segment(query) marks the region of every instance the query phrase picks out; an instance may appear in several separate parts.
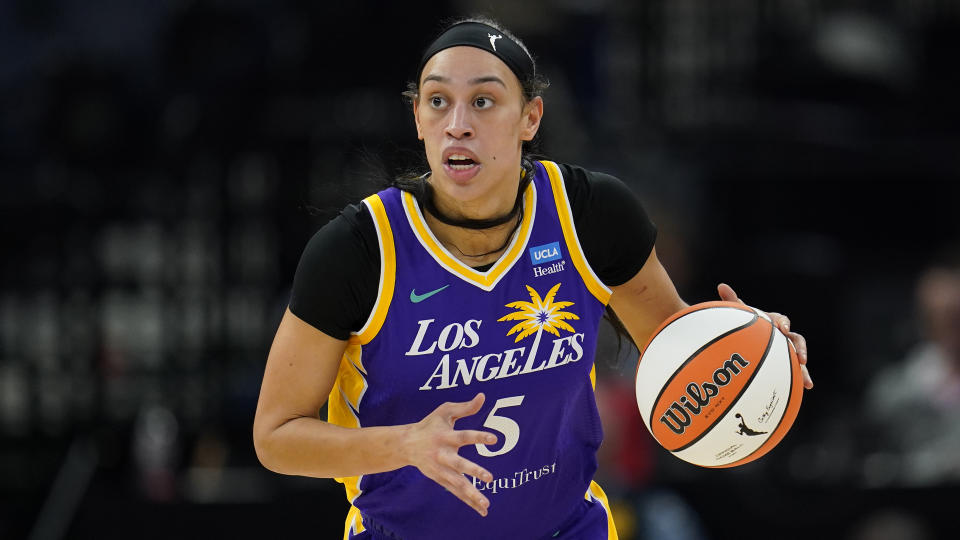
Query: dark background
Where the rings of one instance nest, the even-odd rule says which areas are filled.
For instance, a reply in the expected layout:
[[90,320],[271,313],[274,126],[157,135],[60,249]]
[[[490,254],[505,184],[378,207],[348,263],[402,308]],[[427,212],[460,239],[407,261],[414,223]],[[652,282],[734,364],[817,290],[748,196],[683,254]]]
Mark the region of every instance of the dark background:
[[[251,425],[267,350],[289,296],[289,286],[304,242],[343,206],[376,189],[377,174],[408,164],[418,148],[410,112],[399,96],[442,18],[477,13],[491,14],[526,41],[552,85],[546,93],[542,151],[552,158],[617,175],[633,187],[660,228],[658,252],[688,303],[714,299],[717,282],[729,282],[748,303],[788,314],[808,340],[816,388],[807,394],[794,428],[777,450],[756,463],[732,470],[701,470],[647,447],[639,480],[608,491],[623,504],[623,535],[653,538],[856,537],[876,515],[893,512],[932,534],[948,530],[959,494],[955,480],[914,487],[896,483],[869,457],[881,449],[861,418],[864,385],[880,367],[895,362],[920,338],[912,301],[915,277],[934,255],[957,243],[960,160],[960,3],[947,1],[652,1],[400,2],[65,0],[13,0],[0,3],[0,213],[3,246],[0,303],[0,538],[340,537],[346,506],[341,486],[332,481],[281,477],[261,468],[252,449]],[[630,368],[613,369],[616,344],[606,343],[598,357],[606,381],[629,383]],[[658,532],[643,512],[667,516],[678,511],[670,527]]]

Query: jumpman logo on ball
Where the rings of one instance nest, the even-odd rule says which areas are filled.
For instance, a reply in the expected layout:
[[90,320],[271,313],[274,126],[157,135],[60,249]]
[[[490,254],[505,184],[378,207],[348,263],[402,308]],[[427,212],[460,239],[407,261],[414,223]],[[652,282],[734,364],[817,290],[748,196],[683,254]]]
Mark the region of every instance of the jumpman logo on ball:
[[768,432],[758,432],[753,430],[746,426],[745,422],[741,414],[738,413],[734,416],[740,420],[739,430],[738,433],[742,435],[754,436],[764,434]]
[[495,40],[500,39],[504,36],[498,35],[488,34],[489,39],[490,39],[491,46],[495,52],[496,51],[496,47]]

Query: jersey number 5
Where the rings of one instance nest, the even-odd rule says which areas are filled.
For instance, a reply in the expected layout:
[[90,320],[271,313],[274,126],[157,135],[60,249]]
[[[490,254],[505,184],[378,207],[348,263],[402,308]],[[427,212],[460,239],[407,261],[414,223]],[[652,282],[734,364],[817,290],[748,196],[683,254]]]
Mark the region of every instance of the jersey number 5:
[[521,405],[524,395],[510,397],[498,399],[483,424],[483,427],[502,434],[503,445],[499,450],[493,451],[489,450],[487,445],[479,444],[475,444],[477,451],[481,456],[490,457],[501,455],[507,453],[515,447],[519,439],[520,433],[519,425],[512,419],[505,416],[495,415],[499,409],[517,406]]

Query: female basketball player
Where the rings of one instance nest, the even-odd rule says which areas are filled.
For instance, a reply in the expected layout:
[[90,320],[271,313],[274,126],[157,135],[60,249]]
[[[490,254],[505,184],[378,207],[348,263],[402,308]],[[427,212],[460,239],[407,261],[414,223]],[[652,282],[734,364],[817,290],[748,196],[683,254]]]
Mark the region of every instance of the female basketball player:
[[[519,40],[493,23],[474,20],[451,25],[425,50],[411,95],[416,132],[424,145],[429,171],[365,199],[320,230],[307,246],[296,274],[292,297],[269,354],[254,426],[256,451],[264,466],[279,473],[334,478],[344,483],[350,506],[344,538],[616,538],[616,532],[602,491],[592,480],[602,435],[593,392],[593,359],[599,322],[607,305],[615,311],[636,343],[643,345],[662,320],[686,306],[656,256],[654,227],[630,190],[616,179],[569,165],[528,161],[522,147],[536,136],[545,108],[533,59]],[[801,356],[806,363],[805,339],[789,332]],[[720,284],[720,299],[738,300],[732,289]],[[787,317],[771,314],[784,333],[790,331]],[[325,401],[329,409],[327,422],[317,416]]]

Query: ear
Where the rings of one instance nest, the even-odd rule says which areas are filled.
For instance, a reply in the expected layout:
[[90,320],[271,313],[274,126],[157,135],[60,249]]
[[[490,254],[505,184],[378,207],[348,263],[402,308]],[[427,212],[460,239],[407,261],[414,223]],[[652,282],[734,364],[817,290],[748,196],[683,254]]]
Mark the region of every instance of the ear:
[[412,100],[413,106],[413,110],[417,135],[418,140],[424,140],[419,114],[419,96],[418,96]]
[[525,141],[531,141],[538,132],[543,114],[543,101],[541,97],[537,96],[528,102],[523,109],[521,132],[521,139]]

